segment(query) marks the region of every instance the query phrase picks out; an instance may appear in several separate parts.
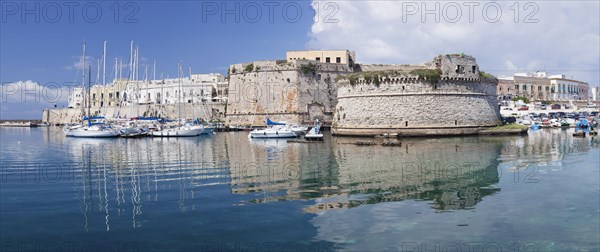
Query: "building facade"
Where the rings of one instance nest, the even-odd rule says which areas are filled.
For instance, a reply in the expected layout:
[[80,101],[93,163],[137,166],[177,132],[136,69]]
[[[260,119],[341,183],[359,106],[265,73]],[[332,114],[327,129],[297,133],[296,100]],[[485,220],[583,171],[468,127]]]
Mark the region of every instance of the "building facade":
[[308,50],[304,51],[286,51],[286,61],[292,62],[298,60],[314,60],[318,62],[325,63],[345,64],[350,67],[353,67],[356,61],[355,52],[348,50]]
[[515,73],[514,76],[499,78],[499,83],[497,90],[499,100],[510,100],[516,96],[525,97],[532,101],[560,101],[564,102],[571,101],[585,101],[589,100],[589,85],[585,82],[576,80],[568,79],[563,75],[549,75],[545,72],[537,72],[535,73]]
[[180,103],[224,102],[227,98],[227,82],[222,74],[214,73],[209,74],[192,74],[190,77],[158,80],[130,81],[126,79],[118,79],[109,85],[94,85],[90,88],[89,97],[83,93],[83,87],[74,88],[69,97],[69,108],[87,107],[88,100],[92,107],[98,107],[125,106],[139,104],[173,104]]

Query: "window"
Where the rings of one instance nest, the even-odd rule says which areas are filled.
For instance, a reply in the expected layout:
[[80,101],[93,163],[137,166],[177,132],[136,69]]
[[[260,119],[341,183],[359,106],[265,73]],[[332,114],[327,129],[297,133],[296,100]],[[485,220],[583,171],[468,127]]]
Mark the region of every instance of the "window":
[[322,59],[320,57],[316,57],[315,59],[316,61],[320,61]]
[[336,63],[341,63],[341,57],[336,57]]
[[517,90],[519,90],[519,86],[517,83],[515,86],[515,90],[519,91]]
[[330,57],[326,57],[326,63],[330,63],[331,59],[330,61]]
[[542,91],[542,87],[540,86],[538,86],[538,91]]

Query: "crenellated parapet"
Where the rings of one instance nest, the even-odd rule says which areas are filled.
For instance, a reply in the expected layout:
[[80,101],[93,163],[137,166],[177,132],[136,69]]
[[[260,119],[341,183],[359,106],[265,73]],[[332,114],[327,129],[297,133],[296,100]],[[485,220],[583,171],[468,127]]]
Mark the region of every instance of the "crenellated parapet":
[[360,72],[338,77],[337,84],[338,89],[337,102],[332,130],[334,134],[345,135],[372,135],[387,134],[410,135],[438,135],[475,134],[482,128],[500,125],[500,116],[496,99],[497,79],[480,71],[473,57],[464,55],[446,55],[437,57],[431,62],[423,65],[398,67],[392,70]]

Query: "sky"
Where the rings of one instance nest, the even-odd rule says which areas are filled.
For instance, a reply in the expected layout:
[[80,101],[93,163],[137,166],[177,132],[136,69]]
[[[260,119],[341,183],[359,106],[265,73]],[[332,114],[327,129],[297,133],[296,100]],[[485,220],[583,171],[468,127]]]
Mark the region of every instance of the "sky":
[[286,50],[323,49],[346,49],[355,51],[358,63],[391,64],[423,63],[440,54],[463,53],[475,56],[481,69],[497,76],[509,76],[516,72],[545,71],[588,82],[592,86],[597,86],[600,80],[600,5],[598,1],[505,1],[493,2],[403,1],[312,1],[146,1],[134,2],[96,1],[85,2],[35,1],[1,1],[0,40],[0,119],[38,119],[44,107],[65,106],[70,88],[80,84],[82,43],[86,41],[88,62],[93,64],[92,82],[96,81],[96,61],[102,56],[103,44],[107,40],[107,81],[113,78],[114,58],[120,58],[127,65],[131,40],[139,47],[141,65],[157,63],[157,77],[176,76],[178,61],[196,73],[226,73],[229,64],[259,60],[284,59]]

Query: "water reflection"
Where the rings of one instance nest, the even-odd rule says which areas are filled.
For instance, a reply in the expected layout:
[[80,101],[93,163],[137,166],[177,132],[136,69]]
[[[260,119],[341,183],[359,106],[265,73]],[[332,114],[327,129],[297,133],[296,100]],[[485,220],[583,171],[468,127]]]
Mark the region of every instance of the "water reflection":
[[[352,144],[361,139],[351,138],[327,138],[324,144],[288,144],[281,146],[274,142],[248,149],[239,149],[239,153],[231,157],[231,162],[238,165],[230,167],[232,188],[232,193],[253,194],[257,197],[251,201],[259,203],[273,201],[303,199],[317,199],[316,204],[305,209],[308,212],[317,212],[330,209],[354,207],[364,204],[372,204],[389,201],[398,201],[406,199],[419,199],[433,201],[432,207],[442,210],[471,208],[484,197],[500,190],[490,187],[498,181],[497,160],[502,148],[501,143],[487,141],[476,138],[458,138],[425,140],[421,139],[403,140],[401,147],[367,146],[359,146]],[[255,162],[245,163],[248,158]]]
[[480,202],[501,191],[498,185],[500,177],[519,170],[521,163],[533,162],[538,166],[532,174],[548,172],[545,167],[559,165],[567,155],[587,152],[598,147],[598,138],[572,138],[572,130],[535,131],[527,137],[479,137],[424,139],[401,139],[401,146],[360,146],[353,144],[358,141],[393,141],[381,139],[336,138],[326,137],[324,143],[301,144],[288,143],[284,140],[248,140],[245,133],[220,133],[210,137],[176,139],[160,138],[134,139],[65,139],[48,130],[43,138],[51,146],[62,146],[69,154],[73,165],[65,167],[72,170],[77,186],[84,228],[87,232],[92,227],[111,231],[111,221],[127,219],[132,228],[141,228],[148,219],[146,213],[164,204],[175,207],[182,213],[197,211],[207,203],[196,198],[204,193],[204,188],[211,186],[226,186],[232,195],[240,195],[239,205],[295,200],[309,200],[303,210],[307,213],[320,213],[328,210],[357,207],[363,205],[410,200],[424,201],[438,212],[475,208]]

